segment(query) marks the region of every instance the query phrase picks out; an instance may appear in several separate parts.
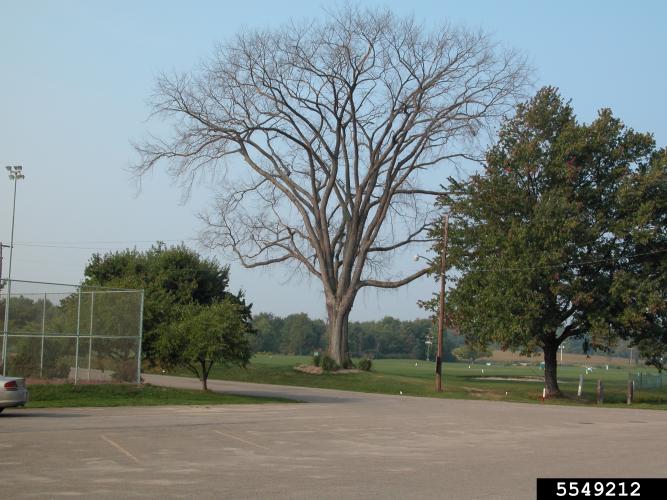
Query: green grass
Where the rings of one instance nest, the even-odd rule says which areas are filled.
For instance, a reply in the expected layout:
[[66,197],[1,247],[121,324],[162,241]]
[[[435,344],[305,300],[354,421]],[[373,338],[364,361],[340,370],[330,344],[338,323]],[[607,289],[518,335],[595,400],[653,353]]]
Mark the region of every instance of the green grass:
[[[400,359],[374,360],[372,371],[350,374],[336,374],[310,375],[295,371],[294,365],[311,363],[311,357],[257,354],[246,369],[215,366],[209,378],[239,381],[312,387],[389,394],[400,394],[411,396],[496,400],[537,403],[542,393],[543,382],[525,380],[529,377],[542,379],[544,373],[538,366],[484,365],[476,364],[469,368],[467,363],[444,363],[443,368],[443,382],[445,391],[439,394],[434,391],[434,362]],[[591,373],[584,376],[583,394],[581,398],[576,397],[579,375],[585,373],[583,366],[558,366],[559,385],[566,398],[549,401],[545,404],[595,405],[595,388],[598,377],[605,385],[605,406],[626,407],[628,368],[598,367]],[[636,391],[633,408],[667,409],[667,375],[664,375],[664,384],[662,389],[645,389]],[[632,369],[646,373],[657,374],[656,370],[641,366]],[[525,379],[520,381],[500,380],[489,380],[488,377],[504,377]],[[173,374],[189,376],[187,371]]]
[[45,384],[45,385],[29,385],[30,397],[28,408],[87,407],[140,406],[171,405],[207,405],[230,404],[247,404],[289,402],[283,399],[232,395],[194,390],[177,389],[153,386],[146,384],[140,386],[131,384],[101,384],[97,385]]

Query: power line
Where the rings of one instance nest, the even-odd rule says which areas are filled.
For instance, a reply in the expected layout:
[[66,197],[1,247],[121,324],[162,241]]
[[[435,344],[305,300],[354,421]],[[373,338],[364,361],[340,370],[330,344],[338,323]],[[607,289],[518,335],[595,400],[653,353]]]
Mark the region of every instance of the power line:
[[657,254],[667,252],[667,248],[648,252],[637,253],[632,255],[626,255],[610,258],[576,262],[571,263],[569,262],[563,262],[559,264],[544,266],[517,267],[511,268],[479,269],[475,269],[474,271],[482,272],[515,271],[522,271],[542,269],[559,269],[565,266],[570,267],[575,267],[607,262],[612,262],[622,260],[633,260],[639,257]]
[[46,244],[113,244],[136,243],[154,243],[160,241],[168,242],[179,241],[195,240],[197,238],[185,238],[171,239],[155,238],[157,239],[143,240],[111,240],[107,241],[93,240],[65,241],[52,241],[20,242],[15,242],[15,244],[29,245]]
[[[57,242],[15,242],[13,246],[19,246],[41,248],[64,249],[97,250],[111,250],[115,247],[94,247],[70,245],[67,243],[96,244],[114,244],[119,245],[156,243],[161,242],[175,242],[198,241],[198,238],[186,238],[182,239],[133,240],[121,241],[101,241]],[[621,260],[632,260],[639,257],[657,254],[667,252],[667,248],[653,251],[615,257],[576,262],[562,262],[557,264],[542,266],[515,267],[488,269],[477,269],[474,271],[483,272],[522,271],[544,269],[559,269],[566,266],[571,267],[583,266],[608,262],[613,262]]]
[[[99,250],[112,249],[119,245],[146,244],[155,244],[159,242],[166,242],[164,243],[199,241],[195,238],[186,238],[182,239],[168,239],[146,240],[111,241],[93,241],[71,242],[15,242],[14,246],[41,248],[64,249]],[[95,245],[112,245],[110,246],[79,246],[84,244]]]

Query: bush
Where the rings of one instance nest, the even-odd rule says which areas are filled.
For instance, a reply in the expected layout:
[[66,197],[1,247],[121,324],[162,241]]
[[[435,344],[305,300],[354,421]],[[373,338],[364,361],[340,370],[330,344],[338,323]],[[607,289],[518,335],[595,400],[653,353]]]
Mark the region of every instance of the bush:
[[137,382],[137,365],[136,361],[128,360],[120,361],[116,364],[115,369],[112,375],[112,379],[117,382]]
[[319,367],[321,362],[321,357],[319,352],[315,352],[313,356],[313,365],[317,367]]
[[348,358],[349,359],[344,360],[342,367],[344,369],[351,369],[355,368],[355,366],[352,360]]
[[492,356],[492,352],[487,348],[485,347],[474,347],[466,344],[457,348],[452,351],[457,360],[469,362],[475,363],[473,362],[478,359]]
[[70,373],[70,368],[74,363],[69,361],[70,357],[66,355],[67,347],[67,343],[62,339],[49,339],[48,344],[45,349],[42,357],[39,342],[32,342],[31,339],[22,339],[15,357],[12,363],[12,373],[25,377],[35,377],[67,379]]
[[372,367],[372,360],[369,358],[364,358],[359,362],[358,367],[360,370],[365,371],[370,371]]
[[321,361],[321,365],[322,369],[326,372],[335,371],[339,368],[338,365],[334,359],[325,354],[322,358]]
[[45,364],[43,374],[45,378],[64,379],[68,379],[70,372],[70,363],[61,359],[60,361],[55,361],[51,364]]

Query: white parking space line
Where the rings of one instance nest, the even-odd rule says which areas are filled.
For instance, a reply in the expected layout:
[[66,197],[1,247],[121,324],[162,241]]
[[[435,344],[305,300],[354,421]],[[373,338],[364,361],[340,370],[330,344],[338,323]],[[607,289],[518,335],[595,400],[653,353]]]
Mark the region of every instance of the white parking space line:
[[138,464],[142,463],[133,455],[117,443],[112,440],[104,435],[100,435],[103,440],[117,449],[129,458]]
[[214,432],[225,437],[236,440],[245,444],[246,444],[266,450],[270,450],[271,449],[267,447],[238,437],[233,435],[216,430],[212,430]]

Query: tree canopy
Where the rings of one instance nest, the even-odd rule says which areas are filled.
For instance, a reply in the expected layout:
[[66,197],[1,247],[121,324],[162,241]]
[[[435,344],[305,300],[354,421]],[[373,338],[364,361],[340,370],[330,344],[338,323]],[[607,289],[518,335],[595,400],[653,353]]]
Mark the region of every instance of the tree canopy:
[[392,276],[387,268],[395,251],[425,240],[436,192],[420,183],[420,173],[474,153],[475,137],[511,108],[526,79],[526,68],[520,56],[495,44],[488,35],[444,24],[431,32],[410,18],[402,19],[385,10],[363,10],[349,6],[330,12],[324,21],[294,22],[279,29],[245,32],[220,46],[196,71],[159,78],[154,100],[154,115],[173,121],[175,130],[167,139],[157,137],[136,146],[141,157],[135,169],[140,175],[163,163],[188,187],[199,172],[217,173],[219,193],[214,206],[204,215],[206,242],[213,247],[226,249],[248,268],[284,263],[291,264],[321,281],[328,318],[329,355],[339,363],[348,361],[348,317],[359,291],[365,287],[396,288],[426,274],[427,268],[406,276]]
[[253,331],[247,309],[231,297],[206,305],[192,303],[178,307],[176,318],[165,330],[157,343],[157,350],[161,365],[167,368],[185,367],[202,382],[202,388],[207,391],[207,381],[212,367],[216,364],[232,364],[244,367],[249,363],[251,352],[249,336]]
[[642,166],[627,179],[619,194],[619,209],[620,229],[625,235],[622,245],[621,267],[615,271],[611,295],[616,302],[619,313],[614,323],[621,336],[631,341],[631,345],[636,345],[646,362],[662,370],[667,352],[667,150],[663,148],[653,154],[648,164]]
[[[450,264],[457,272],[450,273],[455,285],[448,302],[454,320],[463,333],[478,342],[497,342],[506,349],[530,352],[538,348],[544,351],[546,388],[549,396],[560,394],[556,376],[556,353],[559,345],[569,337],[587,336],[593,346],[605,348],[615,336],[641,334],[654,341],[658,329],[664,337],[665,288],[664,283],[665,248],[664,201],[664,151],[656,151],[653,136],[630,130],[606,108],[589,125],[578,122],[569,103],[565,102],[554,88],[542,88],[533,99],[517,108],[516,115],[502,126],[498,142],[488,150],[483,170],[462,182],[451,179],[450,192],[439,200],[450,213]],[[662,315],[662,319],[649,318],[646,309]]]
[[[214,260],[202,258],[198,253],[182,245],[170,247],[158,244],[145,251],[125,250],[108,253],[104,255],[94,254],[87,265],[84,272],[86,285],[92,285],[144,289],[145,293],[144,305],[142,354],[153,363],[156,358],[156,341],[171,323],[177,319],[178,310],[177,306],[193,303],[203,305],[209,305],[233,295],[228,290],[229,266],[222,266]],[[240,293],[234,298],[240,303],[246,305],[243,297]]]

